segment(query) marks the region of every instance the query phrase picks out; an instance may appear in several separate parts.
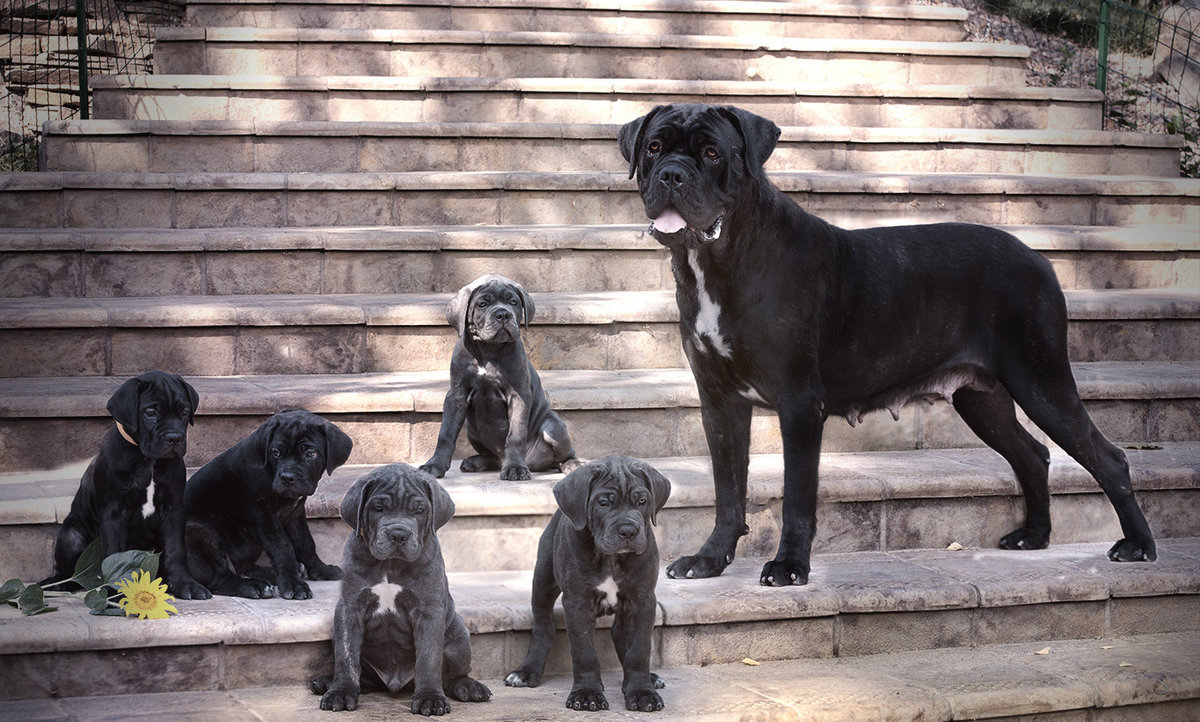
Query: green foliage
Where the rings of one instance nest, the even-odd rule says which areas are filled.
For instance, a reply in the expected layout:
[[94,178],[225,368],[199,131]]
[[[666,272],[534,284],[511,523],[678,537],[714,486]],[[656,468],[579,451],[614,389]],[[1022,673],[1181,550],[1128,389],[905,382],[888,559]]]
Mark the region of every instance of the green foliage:
[[84,588],[84,601],[93,614],[121,616],[123,613],[111,599],[107,589],[140,569],[153,577],[157,576],[159,565],[159,553],[136,550],[121,552],[104,557],[100,541],[96,539],[83,551],[70,578],[42,586],[35,583],[27,585],[18,579],[10,579],[0,586],[0,603],[7,603],[19,609],[26,615],[30,616],[58,609],[46,604],[46,597],[74,596],[78,593],[51,590],[51,588],[74,582]]

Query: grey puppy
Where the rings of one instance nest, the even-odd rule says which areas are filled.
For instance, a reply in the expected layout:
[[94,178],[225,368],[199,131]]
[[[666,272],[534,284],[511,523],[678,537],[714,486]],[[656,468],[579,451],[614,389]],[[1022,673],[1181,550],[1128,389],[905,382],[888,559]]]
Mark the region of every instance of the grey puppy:
[[412,713],[440,716],[451,711],[446,695],[460,701],[483,702],[492,697],[487,686],[470,677],[471,655],[468,632],[451,596],[436,530],[449,521],[456,510],[449,495],[434,478],[408,465],[398,463],[380,467],[358,479],[343,498],[339,513],[355,531],[346,543],[342,562],[343,576],[333,625],[334,676],[313,679],[309,689],[322,696],[320,707],[328,711],[355,710],[361,690],[382,687],[394,694],[413,683]]
[[656,690],[665,684],[649,670],[659,557],[651,527],[670,494],[670,482],[654,467],[642,461],[622,456],[609,456],[586,464],[559,481],[552,489],[559,506],[540,539],[532,587],[533,639],[523,664],[504,679],[507,686],[538,686],[555,632],[553,605],[561,592],[575,680],[565,705],[570,709],[594,711],[608,708],[593,639],[596,617],[614,614],[611,635],[624,672],[622,688],[626,709],[633,711],[659,711],[665,705]]
[[563,422],[550,407],[535,369],[528,359],[520,335],[520,325],[529,323],[534,313],[534,303],[521,285],[500,275],[485,275],[460,289],[447,308],[447,321],[460,333],[451,362],[451,383],[444,402],[442,422],[434,454],[420,469],[441,478],[447,470],[464,421],[469,441],[478,454],[464,459],[460,467],[465,473],[501,469],[500,479],[523,480],[531,478],[531,471],[559,470],[567,473],[580,465]]

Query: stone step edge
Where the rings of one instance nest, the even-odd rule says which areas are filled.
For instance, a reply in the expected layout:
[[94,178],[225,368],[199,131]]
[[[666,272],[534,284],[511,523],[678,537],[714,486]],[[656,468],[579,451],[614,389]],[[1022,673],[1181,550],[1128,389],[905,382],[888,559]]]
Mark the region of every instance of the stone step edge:
[[[814,555],[808,586],[772,588],[757,584],[764,559],[738,558],[721,576],[706,580],[669,579],[661,570],[657,585],[656,626],[682,626],[774,621],[856,614],[965,610],[1138,598],[1200,595],[1200,538],[1161,540],[1158,562],[1123,564],[1107,561],[1108,542],[1059,545],[1036,551],[972,550],[915,550]],[[169,646],[275,644],[329,640],[339,582],[311,582],[313,600],[253,600],[225,597],[204,600],[175,600],[179,614],[147,624],[123,618],[91,616],[80,598],[63,598],[57,611],[27,618],[7,607],[0,609],[0,633],[6,654],[59,653]],[[457,610],[473,634],[529,630],[532,620],[529,602],[532,571],[480,572],[448,572]]]
[[[320,192],[369,191],[388,192],[469,191],[636,192],[636,185],[625,172],[545,171],[419,171],[384,173],[254,172],[148,173],[56,171],[48,172],[19,172],[0,174],[0,192],[21,192],[78,190],[173,190],[177,192],[228,191],[297,191]],[[788,193],[904,195],[909,194],[974,194],[1092,196],[1141,196],[1159,199],[1170,197],[1200,199],[1200,179],[1141,176],[1110,176],[1102,178],[1064,174],[936,173],[894,173],[847,171],[768,171],[768,177],[781,190]]]
[[497,31],[418,29],[198,27],[157,27],[154,40],[158,43],[192,42],[246,44],[304,44],[313,43],[366,44],[388,46],[428,45],[504,47],[509,46],[604,48],[640,50],[655,49],[681,49],[698,51],[729,50],[761,53],[869,55],[947,57],[970,59],[1028,59],[1030,48],[1008,43],[853,39],[849,38],[786,38],[766,36],[674,35],[540,31]]
[[[196,415],[267,415],[286,408],[302,407],[318,414],[359,413],[441,413],[448,382],[448,370],[431,371],[348,374],[244,376],[234,377],[187,376],[202,400]],[[539,373],[551,405],[558,410],[614,410],[700,407],[693,375],[687,368],[662,369],[594,370],[546,370]],[[1191,399],[1200,397],[1200,360],[1189,362],[1079,362],[1072,365],[1081,396],[1085,400]],[[75,377],[0,378],[0,419],[91,418],[108,416],[105,403],[126,377]]]
[[314,92],[323,93],[340,90],[372,92],[393,92],[402,91],[428,93],[463,92],[503,92],[569,94],[688,95],[721,96],[871,98],[889,99],[1028,100],[1095,104],[1104,100],[1100,90],[1020,86],[922,85],[865,83],[844,85],[771,81],[710,81],[585,78],[521,78],[354,76],[301,76],[161,74],[157,75],[100,75],[91,79],[92,89],[99,91],[121,90],[206,91],[270,90]]
[[[1055,716],[1083,719],[1090,711],[1100,718],[1185,719],[1194,715],[1200,691],[1199,632],[1175,632],[1096,639],[1036,639],[977,647],[955,647],[826,659],[791,659],[664,667],[651,665],[667,685],[662,694],[666,707],[652,718],[661,722],[731,719],[820,719],[826,722],[848,722],[865,719],[904,719],[941,720]],[[300,678],[295,684],[184,692],[27,699],[0,703],[0,712],[12,719],[73,719],[96,715],[117,718],[132,710],[161,719],[220,716],[232,719],[324,720],[317,701]],[[453,704],[453,719],[465,722],[524,719],[561,710],[573,682],[569,674],[546,675],[538,688],[504,688],[499,678],[482,677],[495,694],[487,704]],[[359,697],[359,715],[373,720],[407,712],[410,696],[373,693]],[[604,676],[612,682],[619,673],[614,670]],[[612,719],[629,719],[614,711]]]
[[[402,226],[332,227],[163,228],[76,229],[72,228],[0,229],[0,247],[6,252],[85,251],[92,252],[210,252],[255,250],[406,251],[479,251],[628,250],[662,250],[663,246],[646,233],[647,225],[612,224],[608,225]],[[1106,226],[999,226],[1038,251],[1135,252],[1139,253],[1200,251],[1200,236],[1187,228],[1177,225]]]
[[[1020,490],[1006,461],[987,448],[822,453],[821,503],[873,503],[893,500],[954,499],[1020,495]],[[536,473],[530,482],[501,481],[496,473],[465,474],[454,463],[441,482],[456,504],[456,518],[478,517],[549,516],[557,509],[551,486],[564,476],[560,473]],[[65,518],[87,462],[44,471],[0,473],[0,525],[57,524]],[[1129,444],[1121,446],[1129,461],[1135,491],[1200,491],[1200,442],[1164,442],[1153,444]],[[710,458],[704,457],[646,458],[673,483],[666,508],[713,508],[714,500]],[[341,467],[323,479],[305,506],[309,519],[338,519],[343,495],[358,478],[381,465],[358,464]],[[782,454],[751,455],[747,500],[751,506],[767,506],[782,498]],[[1096,494],[1102,492],[1092,476],[1058,448],[1051,448],[1050,485],[1051,495]]]
[[[445,308],[453,294],[443,293],[317,294],[202,296],[107,297],[26,297],[0,298],[0,330],[68,328],[153,328],[279,326],[361,326],[446,327]],[[678,310],[673,289],[640,291],[556,292],[530,292],[536,310],[531,326],[590,326],[623,323],[678,323]],[[1162,289],[1069,290],[1065,290],[1069,320],[1121,320],[1200,319],[1200,290]]]
[[[578,140],[615,140],[620,126],[616,124],[412,122],[369,121],[365,122],[231,120],[196,121],[176,120],[75,120],[47,121],[43,130],[46,137],[82,138],[124,136],[185,136],[196,139],[209,136],[249,136],[268,138],[294,137],[439,138],[483,139],[490,142],[533,139]],[[779,143],[921,144],[1055,146],[1083,147],[1093,151],[1097,146],[1139,148],[1174,149],[1182,147],[1182,137],[1175,135],[1097,130],[931,128],[816,127],[782,126]]]

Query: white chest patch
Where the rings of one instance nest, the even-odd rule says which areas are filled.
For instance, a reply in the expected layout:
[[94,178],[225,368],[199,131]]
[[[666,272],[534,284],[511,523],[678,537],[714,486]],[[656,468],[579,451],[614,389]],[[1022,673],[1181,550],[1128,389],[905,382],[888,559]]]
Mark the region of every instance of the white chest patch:
[[390,583],[386,576],[383,580],[369,588],[379,601],[375,614],[379,615],[396,612],[395,602],[397,597],[404,589],[401,585]]
[[602,596],[600,599],[601,608],[606,613],[610,613],[616,608],[618,600],[618,587],[614,578],[610,576],[603,581],[596,589]]
[[142,507],[141,512],[144,519],[149,518],[155,511],[154,499],[155,489],[155,485],[152,474],[151,480],[146,490],[146,500]]
[[731,348],[721,334],[719,325],[720,307],[707,292],[705,285],[705,276],[699,264],[696,250],[688,250],[688,257],[689,265],[696,279],[698,308],[696,318],[693,326],[697,348],[701,350],[705,348],[702,340],[707,339],[709,343],[719,354],[727,358],[732,358]]

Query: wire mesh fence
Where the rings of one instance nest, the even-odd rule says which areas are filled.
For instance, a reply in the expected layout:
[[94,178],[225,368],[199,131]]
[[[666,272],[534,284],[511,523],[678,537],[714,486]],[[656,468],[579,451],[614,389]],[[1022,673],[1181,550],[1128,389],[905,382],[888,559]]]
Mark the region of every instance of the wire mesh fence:
[[6,121],[0,127],[0,171],[36,170],[40,130],[45,121],[88,116],[87,76],[101,74],[139,74],[150,72],[154,26],[178,24],[182,21],[185,0],[0,0],[0,112]]

